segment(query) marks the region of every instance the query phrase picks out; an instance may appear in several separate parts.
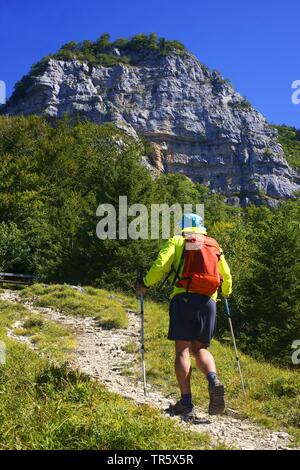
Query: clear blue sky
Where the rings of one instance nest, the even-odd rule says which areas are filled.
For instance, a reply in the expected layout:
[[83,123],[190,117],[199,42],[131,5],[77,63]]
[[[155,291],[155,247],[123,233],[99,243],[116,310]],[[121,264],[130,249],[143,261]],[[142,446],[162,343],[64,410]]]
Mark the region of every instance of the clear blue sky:
[[1,0],[0,11],[0,31],[1,49],[0,79],[6,82],[9,96],[15,83],[23,74],[27,73],[32,63],[51,52],[55,52],[62,44],[71,40],[95,39],[105,32],[110,32],[112,39],[126,37],[142,32],[154,32],[169,39],[177,39],[183,42],[200,60],[211,68],[217,68],[226,78],[230,78],[238,92],[244,95],[273,123],[284,123],[300,127],[300,105],[293,105],[291,101],[291,85],[294,80],[300,80],[300,4],[299,0],[247,0],[185,0],[53,0],[45,2],[34,0]]

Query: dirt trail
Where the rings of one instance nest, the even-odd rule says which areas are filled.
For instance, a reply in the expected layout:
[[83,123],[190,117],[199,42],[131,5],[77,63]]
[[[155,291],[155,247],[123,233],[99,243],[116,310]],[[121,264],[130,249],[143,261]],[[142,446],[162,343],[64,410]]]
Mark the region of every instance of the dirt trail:
[[[74,353],[74,357],[70,365],[89,375],[105,385],[110,391],[115,392],[138,403],[146,403],[163,411],[169,406],[170,400],[148,385],[148,396],[144,398],[142,382],[137,382],[133,377],[121,374],[124,367],[131,368],[134,360],[133,354],[126,352],[124,348],[128,342],[134,340],[139,341],[139,330],[140,326],[139,318],[134,311],[127,310],[129,325],[128,329],[110,330],[100,328],[92,317],[81,318],[64,315],[58,311],[47,308],[36,307],[20,298],[15,291],[6,290],[0,294],[0,299],[12,302],[21,302],[31,311],[44,315],[48,318],[64,325],[72,330],[77,339],[77,346]],[[210,416],[201,409],[197,408],[197,415],[200,419],[200,423],[191,425],[184,422],[178,418],[174,418],[180,426],[199,432],[207,432],[211,437],[214,444],[223,443],[229,446],[240,449],[265,449],[269,450],[280,449],[286,449],[290,442],[290,436],[285,432],[272,432],[249,421],[232,416],[228,410],[226,415],[218,416]],[[28,345],[28,338],[15,336],[12,329],[8,331],[8,335],[18,340],[25,341]]]

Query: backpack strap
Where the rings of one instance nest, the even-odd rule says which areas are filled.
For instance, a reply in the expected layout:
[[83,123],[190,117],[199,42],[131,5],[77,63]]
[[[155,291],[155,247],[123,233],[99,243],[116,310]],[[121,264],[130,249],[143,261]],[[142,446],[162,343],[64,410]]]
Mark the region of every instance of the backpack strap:
[[171,275],[172,274],[174,273],[174,276],[171,286],[175,286],[174,285],[176,281],[179,276],[179,273],[184,255],[185,249],[185,243],[184,241],[184,245],[177,270],[175,270],[173,265],[172,265],[170,270],[164,279],[159,286],[160,288],[160,289],[164,286]]
[[165,284],[171,275],[173,273],[174,273],[174,277],[172,281],[171,286],[175,286],[174,285],[176,281],[179,277],[179,273],[182,265],[183,257],[184,259],[185,247],[185,239],[183,249],[179,263],[177,270],[174,269],[173,264],[169,272],[166,276],[165,278],[160,285],[160,288],[162,288]]
[[172,282],[172,286],[174,286],[178,278],[179,280],[179,274],[183,261],[185,253],[185,250],[186,240],[184,237],[184,243],[182,252],[178,266],[177,270],[176,271],[173,269],[175,271],[175,275]]
[[172,266],[169,272],[164,279],[160,285],[160,288],[162,288],[166,283],[172,273],[175,272],[174,268],[172,267],[174,266]]

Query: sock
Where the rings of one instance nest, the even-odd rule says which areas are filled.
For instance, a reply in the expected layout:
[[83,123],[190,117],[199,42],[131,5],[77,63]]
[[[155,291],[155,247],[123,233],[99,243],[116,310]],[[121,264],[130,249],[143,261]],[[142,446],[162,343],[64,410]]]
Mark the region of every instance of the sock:
[[214,372],[209,372],[207,375],[207,379],[209,383],[209,384],[214,385],[215,385],[219,382],[217,376],[218,375]]
[[192,395],[190,394],[182,394],[181,396],[181,400],[180,400],[182,405],[187,406],[192,406]]

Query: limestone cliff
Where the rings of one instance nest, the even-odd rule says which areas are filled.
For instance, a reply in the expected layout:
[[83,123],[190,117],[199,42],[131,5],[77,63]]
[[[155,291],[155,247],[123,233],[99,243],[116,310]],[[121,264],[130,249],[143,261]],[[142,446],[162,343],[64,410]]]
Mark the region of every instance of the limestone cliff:
[[188,52],[173,51],[164,56],[153,52],[135,61],[135,66],[119,63],[112,66],[92,65],[76,60],[67,61],[50,58],[41,72],[33,78],[23,92],[13,95],[7,104],[5,112],[9,114],[34,114],[60,117],[67,113],[72,116],[84,116],[97,123],[111,121],[134,136],[141,136],[153,143],[153,152],[150,163],[160,171],[184,173],[193,180],[207,185],[211,190],[225,194],[229,202],[246,204],[250,201],[258,204],[263,199],[273,206],[281,198],[290,197],[299,188],[299,175],[289,167],[277,139],[277,131],[216,71],[210,71]]

